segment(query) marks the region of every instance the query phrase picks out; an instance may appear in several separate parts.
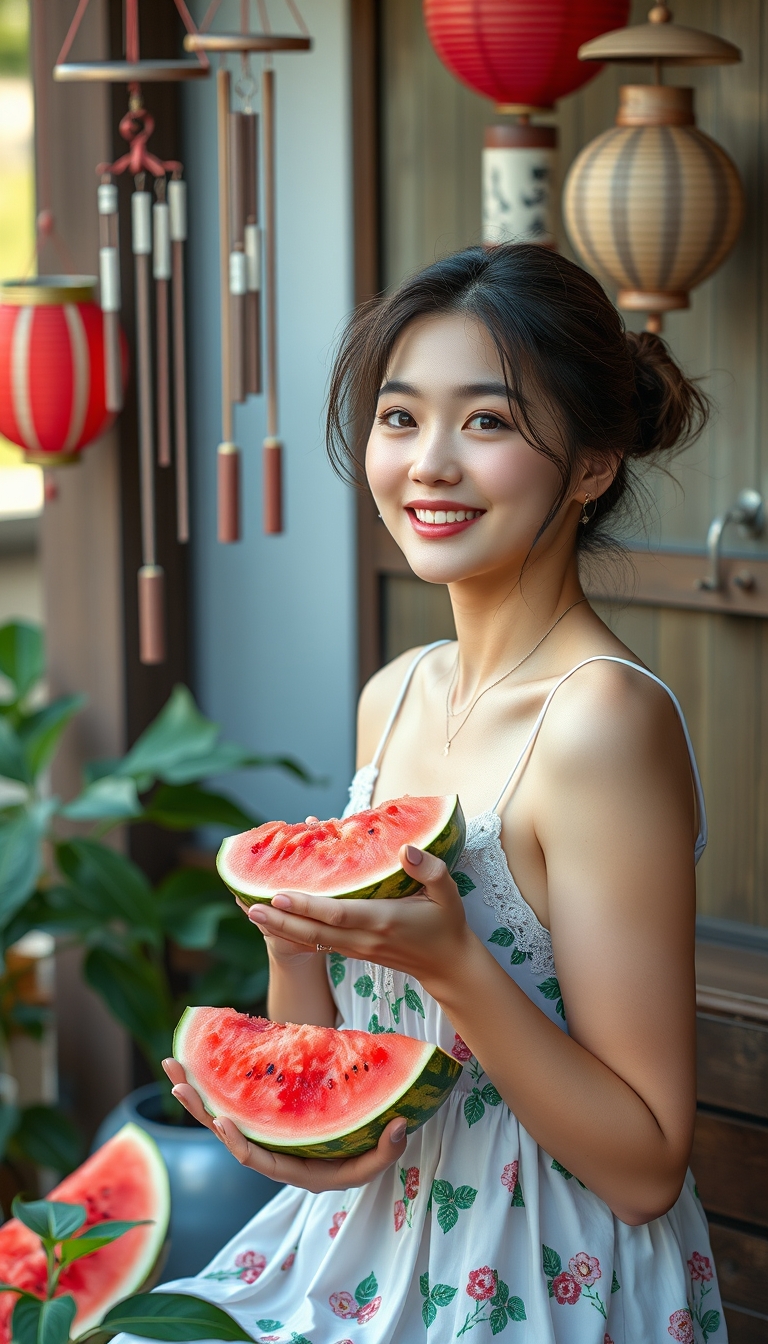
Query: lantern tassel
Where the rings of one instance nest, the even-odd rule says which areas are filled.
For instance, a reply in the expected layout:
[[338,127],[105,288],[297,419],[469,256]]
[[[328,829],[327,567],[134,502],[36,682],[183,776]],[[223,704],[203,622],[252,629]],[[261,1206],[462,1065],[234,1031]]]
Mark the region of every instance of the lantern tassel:
[[141,522],[143,564],[139,572],[139,606],[140,660],[146,664],[162,663],[165,658],[163,573],[156,560],[151,341],[150,322],[150,257],[152,253],[152,195],[143,189],[143,174],[137,176],[137,188],[132,195],[132,245],[135,262],[137,373],[139,424]]
[[187,236],[186,183],[176,177],[168,183],[168,199],[170,218],[173,319],[174,401],[176,472],[177,540],[181,543],[188,542],[190,533],[189,512],[188,455],[187,428],[185,337],[184,246]]
[[98,186],[98,201],[100,244],[99,256],[100,270],[100,295],[103,318],[104,352],[105,406],[109,412],[120,412],[123,407],[123,385],[121,359],[119,317],[121,302],[118,221],[118,192],[115,184],[106,180]]
[[243,115],[245,180],[245,199],[246,219],[244,233],[247,292],[245,302],[245,338],[246,390],[248,394],[257,395],[262,392],[261,367],[261,313],[260,309],[261,271],[261,240],[258,222],[258,116],[250,110]]
[[276,270],[275,139],[274,113],[275,109],[274,70],[268,69],[263,73],[262,94],[264,178],[266,277],[267,395],[267,433],[263,446],[263,497],[264,505],[263,526],[266,534],[280,534],[283,530],[282,449],[278,427]]
[[169,207],[165,198],[165,179],[158,178],[155,188],[158,197],[153,208],[153,274],[155,282],[157,389],[157,421],[158,465],[168,467],[171,463],[170,396],[170,368],[168,290],[171,273],[171,253]]
[[239,467],[239,451],[233,441],[231,330],[230,277],[230,228],[229,137],[230,75],[228,69],[222,68],[217,71],[218,196],[219,205],[220,302],[221,306],[221,405],[222,439],[218,452],[218,538],[221,543],[232,543],[240,540]]

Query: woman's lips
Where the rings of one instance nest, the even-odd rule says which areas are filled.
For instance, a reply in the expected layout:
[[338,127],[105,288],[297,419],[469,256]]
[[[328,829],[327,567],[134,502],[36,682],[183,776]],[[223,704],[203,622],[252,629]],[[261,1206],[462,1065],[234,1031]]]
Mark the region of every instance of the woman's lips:
[[433,506],[429,508],[420,506],[405,506],[413,529],[419,536],[436,539],[449,537],[464,531],[480,518],[485,511],[462,508],[437,507]]

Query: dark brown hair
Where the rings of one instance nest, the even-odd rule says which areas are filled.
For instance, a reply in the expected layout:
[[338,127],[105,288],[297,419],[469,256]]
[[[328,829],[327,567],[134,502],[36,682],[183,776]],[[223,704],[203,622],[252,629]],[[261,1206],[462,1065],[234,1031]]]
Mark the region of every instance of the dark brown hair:
[[[595,278],[562,256],[537,245],[507,244],[490,248],[472,247],[449,256],[406,279],[396,290],[356,309],[343,335],[331,378],[326,437],[331,463],[345,479],[364,480],[362,456],[393,347],[404,328],[416,318],[464,311],[484,325],[495,344],[507,386],[510,408],[518,428],[530,444],[556,464],[563,484],[538,535],[544,531],[562,506],[573,481],[588,459],[621,460],[613,482],[598,500],[592,517],[579,528],[579,546],[598,540],[597,528],[632,488],[632,463],[658,458],[692,441],[702,431],[709,412],[709,400],[677,365],[664,341],[657,334],[627,332],[621,317]],[[557,428],[543,432],[534,416],[532,391],[552,409]]]

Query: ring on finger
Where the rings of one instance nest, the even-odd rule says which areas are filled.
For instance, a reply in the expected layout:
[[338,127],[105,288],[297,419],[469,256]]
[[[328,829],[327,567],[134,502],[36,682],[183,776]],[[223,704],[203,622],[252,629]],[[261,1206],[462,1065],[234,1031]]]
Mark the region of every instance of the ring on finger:
[[322,944],[323,943],[316,943],[316,951],[319,953],[331,952],[333,950],[331,946]]

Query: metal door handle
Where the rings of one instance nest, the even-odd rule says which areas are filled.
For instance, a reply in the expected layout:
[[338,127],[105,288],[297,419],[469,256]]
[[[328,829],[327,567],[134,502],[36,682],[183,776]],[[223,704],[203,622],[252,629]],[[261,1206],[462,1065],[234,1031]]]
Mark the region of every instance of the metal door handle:
[[[715,517],[710,525],[707,536],[707,548],[709,559],[709,575],[697,581],[697,587],[710,591],[720,591],[723,587],[721,560],[721,550],[723,535],[728,524],[737,523],[748,536],[757,537],[762,534],[765,521],[764,501],[757,490],[747,489],[740,492],[734,504],[724,513]],[[746,590],[754,586],[754,577],[744,570],[733,581]]]

